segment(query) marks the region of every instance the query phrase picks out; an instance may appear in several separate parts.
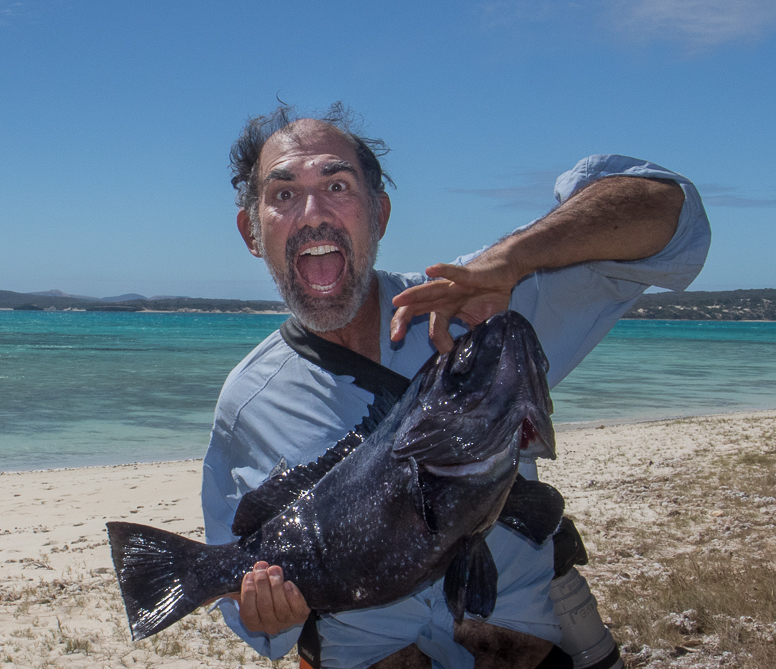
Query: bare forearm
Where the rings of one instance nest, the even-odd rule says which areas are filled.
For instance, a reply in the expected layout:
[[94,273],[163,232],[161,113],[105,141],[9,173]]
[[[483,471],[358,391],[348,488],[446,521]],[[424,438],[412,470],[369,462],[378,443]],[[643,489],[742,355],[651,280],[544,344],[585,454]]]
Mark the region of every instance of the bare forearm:
[[453,344],[447,328],[451,317],[459,318],[473,326],[508,306],[513,287],[526,275],[541,269],[552,269],[595,260],[635,260],[656,254],[666,246],[675,233],[684,200],[684,192],[675,182],[617,176],[599,180],[576,194],[540,221],[503,239],[463,266],[444,264],[433,265],[425,270],[428,276],[439,280],[409,288],[394,298],[392,303],[398,308],[392,320],[392,339],[397,342],[403,338],[409,322],[416,314],[431,313],[430,336],[439,350],[444,353]]
[[491,250],[506,254],[516,280],[536,270],[556,268],[593,260],[634,260],[648,257],[657,253],[665,247],[675,233],[684,198],[683,190],[674,182],[619,176],[602,179],[582,190],[535,224],[508,237],[495,246]]

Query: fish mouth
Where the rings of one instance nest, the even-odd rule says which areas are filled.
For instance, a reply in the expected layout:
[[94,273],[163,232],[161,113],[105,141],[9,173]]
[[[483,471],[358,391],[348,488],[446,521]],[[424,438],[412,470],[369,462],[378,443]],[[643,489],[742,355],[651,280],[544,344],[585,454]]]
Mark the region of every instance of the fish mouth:
[[545,378],[547,363],[531,324],[516,312],[507,312],[493,317],[456,341],[454,348],[447,355],[429,359],[414,404],[396,434],[393,452],[398,459],[413,457],[420,463],[443,467],[463,466],[462,471],[476,471],[480,465],[509,445],[513,453],[528,457],[555,457],[555,440],[550,417],[552,406]]
[[441,477],[468,477],[485,474],[490,471],[510,455],[510,449],[505,449],[483,460],[474,460],[469,462],[458,464],[444,465],[425,463],[423,466],[425,470],[434,475]]
[[330,294],[336,291],[337,287],[342,284],[347,268],[347,258],[339,244],[328,240],[312,242],[306,245],[296,254],[295,267],[296,273],[306,287],[310,290],[320,294]]

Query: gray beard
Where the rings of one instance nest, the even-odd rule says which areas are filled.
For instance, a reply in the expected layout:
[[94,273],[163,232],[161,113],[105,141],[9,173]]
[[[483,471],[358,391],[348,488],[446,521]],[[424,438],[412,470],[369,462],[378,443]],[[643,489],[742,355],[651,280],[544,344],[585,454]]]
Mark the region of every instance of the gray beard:
[[[350,237],[347,233],[326,223],[314,228],[305,225],[287,241],[285,271],[272,265],[268,260],[262,244],[262,255],[284,301],[294,315],[305,328],[317,332],[326,332],[341,329],[353,320],[369,295],[379,243],[378,225],[376,221],[371,221],[368,251],[365,257],[359,260],[355,259]],[[313,241],[333,241],[346,257],[346,272],[345,283],[337,296],[310,296],[297,279],[295,265],[299,247]]]

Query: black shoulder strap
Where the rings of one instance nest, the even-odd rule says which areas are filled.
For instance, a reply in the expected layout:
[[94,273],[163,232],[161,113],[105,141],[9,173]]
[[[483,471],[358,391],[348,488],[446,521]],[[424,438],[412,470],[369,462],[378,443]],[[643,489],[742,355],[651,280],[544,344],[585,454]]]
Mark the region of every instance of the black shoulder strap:
[[396,398],[401,397],[409,386],[410,382],[408,378],[345,347],[328,341],[306,329],[292,316],[281,325],[280,332],[285,342],[300,356],[333,374],[353,376],[356,385],[376,395],[381,395],[385,389]]
[[[370,392],[377,397],[384,397],[386,390],[395,400],[401,397],[410,385],[410,379],[347,348],[324,339],[307,330],[292,316],[281,325],[280,332],[284,340],[297,354],[321,368],[334,374],[352,376],[356,385]],[[320,641],[317,631],[317,611],[312,611],[305,624],[297,644],[301,669],[321,669]]]

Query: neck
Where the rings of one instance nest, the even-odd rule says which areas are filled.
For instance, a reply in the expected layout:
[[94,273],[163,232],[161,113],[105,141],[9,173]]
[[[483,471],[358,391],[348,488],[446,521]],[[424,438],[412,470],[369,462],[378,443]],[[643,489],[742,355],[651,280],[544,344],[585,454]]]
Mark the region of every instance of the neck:
[[367,299],[351,322],[342,328],[316,334],[322,338],[345,347],[380,364],[380,320],[379,287],[377,278],[373,277]]

